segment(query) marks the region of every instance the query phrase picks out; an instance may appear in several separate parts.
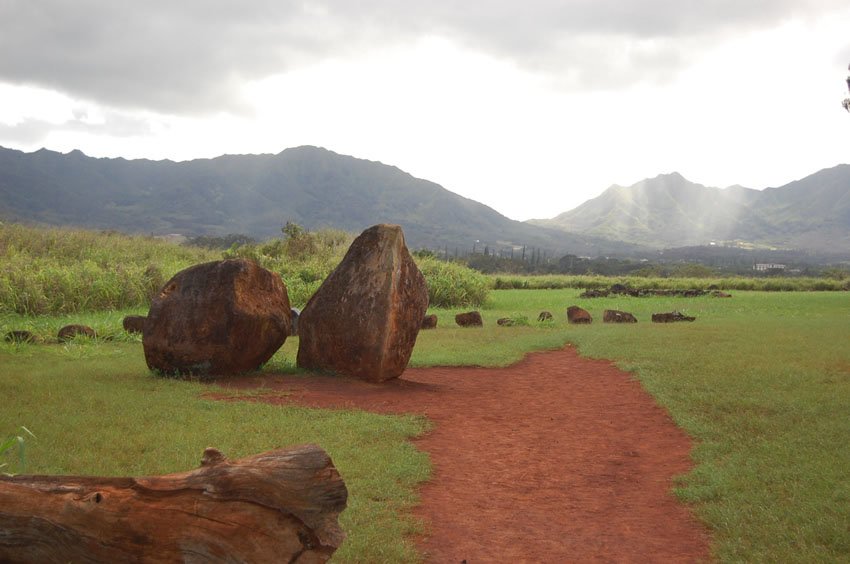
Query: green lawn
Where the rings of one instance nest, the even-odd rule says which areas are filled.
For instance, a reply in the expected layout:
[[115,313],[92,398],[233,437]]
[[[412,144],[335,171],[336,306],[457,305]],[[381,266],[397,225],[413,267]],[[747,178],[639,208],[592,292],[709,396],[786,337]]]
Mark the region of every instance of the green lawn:
[[[721,561],[796,562],[846,561],[850,548],[850,296],[846,292],[784,293],[735,292],[733,298],[630,298],[578,299],[579,290],[508,290],[491,292],[483,330],[454,327],[454,311],[434,310],[440,318],[437,330],[421,332],[411,363],[415,365],[509,365],[530,350],[559,348],[566,342],[576,343],[583,355],[611,359],[634,374],[697,442],[693,455],[698,468],[681,479],[677,492],[715,532],[714,555]],[[329,451],[351,491],[349,507],[341,519],[350,538],[337,554],[338,561],[409,561],[416,556],[405,536],[417,526],[403,514],[415,501],[414,486],[428,476],[427,458],[407,441],[425,429],[422,419],[208,401],[200,397],[207,385],[155,378],[145,368],[140,344],[119,330],[122,313],[89,315],[89,324],[118,340],[66,345],[0,345],[0,431],[8,435],[24,424],[39,437],[28,441],[28,472],[118,474],[149,474],[194,468],[204,447],[217,446],[229,456],[240,456],[283,445],[315,441]],[[63,324],[80,318],[25,318],[0,315],[0,331],[31,329],[46,340]],[[662,325],[649,323],[650,313],[675,309],[697,317],[694,323]],[[639,324],[619,326],[599,323],[604,308],[628,310],[638,316]],[[589,326],[567,326],[564,309],[573,303],[588,309],[598,321]],[[297,339],[290,339],[266,369],[292,371]],[[497,327],[495,320],[505,316],[528,318],[528,326]],[[544,308],[555,314],[555,322],[540,326],[535,319]],[[14,456],[3,457],[14,467]]]

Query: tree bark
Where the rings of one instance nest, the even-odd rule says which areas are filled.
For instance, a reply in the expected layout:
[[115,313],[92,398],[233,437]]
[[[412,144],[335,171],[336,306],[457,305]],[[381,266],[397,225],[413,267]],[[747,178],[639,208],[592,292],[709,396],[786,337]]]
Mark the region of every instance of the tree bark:
[[135,478],[24,475],[0,478],[0,562],[287,562],[309,563],[326,561],[345,538],[336,519],[346,506],[347,488],[328,455],[317,445],[307,445],[275,450],[231,462],[215,449],[206,448],[200,469],[169,475]]

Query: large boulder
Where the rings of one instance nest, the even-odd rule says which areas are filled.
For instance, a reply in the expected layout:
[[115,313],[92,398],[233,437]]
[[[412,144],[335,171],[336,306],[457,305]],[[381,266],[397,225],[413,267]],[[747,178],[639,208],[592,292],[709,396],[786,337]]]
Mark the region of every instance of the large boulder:
[[456,314],[455,318],[456,324],[462,327],[483,327],[483,320],[481,315],[477,310],[463,313]]
[[300,340],[297,361],[298,366],[310,370],[330,371],[379,383],[400,376],[407,366],[428,305],[428,289],[424,278],[408,252],[401,226],[380,224],[369,228],[355,239],[342,261],[323,283],[304,308],[299,319]]
[[637,319],[630,313],[617,310],[604,310],[603,317],[603,322],[608,323],[637,323]]
[[568,322],[572,324],[588,324],[592,323],[592,318],[590,314],[585,310],[577,306],[570,306],[567,310],[567,314]]
[[241,258],[199,264],[179,272],[165,284],[153,300],[143,330],[143,346],[148,368],[165,373],[185,373],[205,375],[230,375],[257,369],[279,349],[290,332],[290,305],[285,285],[279,275],[263,268],[252,261]]

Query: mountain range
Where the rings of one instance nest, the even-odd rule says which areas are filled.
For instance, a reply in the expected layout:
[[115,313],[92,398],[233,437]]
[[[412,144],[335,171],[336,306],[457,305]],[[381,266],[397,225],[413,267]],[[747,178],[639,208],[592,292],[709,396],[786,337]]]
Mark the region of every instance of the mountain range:
[[529,246],[554,255],[568,253],[584,256],[640,254],[656,249],[730,243],[850,255],[850,165],[839,165],[778,188],[755,190],[738,186],[721,189],[693,183],[676,173],[662,175],[628,186],[612,186],[599,196],[553,218],[522,222],[511,220],[483,204],[452,193],[437,184],[414,177],[392,166],[334,153],[323,148],[305,146],[285,150],[275,155],[231,155],[182,162],[93,158],[77,150],[64,154],[44,149],[30,153],[0,147],[0,220],[117,230],[158,235],[177,233],[188,236],[242,233],[261,239],[280,235],[280,228],[289,220],[311,229],[330,227],[356,232],[379,222],[402,224],[410,247],[457,250],[463,255],[473,249],[499,251]]
[[785,249],[798,249],[823,253],[846,253],[850,246],[850,165],[839,165],[816,173],[781,187],[758,190],[735,186],[723,189],[708,187],[691,182],[678,173],[667,174],[644,180],[628,187],[614,185],[597,197],[551,219],[531,220],[534,225],[559,228],[571,233],[598,236],[614,240],[624,240],[656,248],[694,246],[727,243],[740,243]]
[[459,196],[434,183],[414,177],[392,166],[342,155],[322,148],[304,146],[285,150],[275,155],[231,155],[182,162],[91,158],[77,150],[64,154],[44,149],[29,153],[0,147],[0,219],[160,235],[176,233],[189,236],[240,233],[262,239],[280,235],[281,227],[290,220],[310,229],[329,227],[358,232],[376,223],[402,224],[408,244],[413,248],[436,248],[467,253],[474,249],[504,250],[526,246],[554,253],[569,251],[592,255],[623,250],[623,244],[594,236],[575,235],[510,219],[481,203]]

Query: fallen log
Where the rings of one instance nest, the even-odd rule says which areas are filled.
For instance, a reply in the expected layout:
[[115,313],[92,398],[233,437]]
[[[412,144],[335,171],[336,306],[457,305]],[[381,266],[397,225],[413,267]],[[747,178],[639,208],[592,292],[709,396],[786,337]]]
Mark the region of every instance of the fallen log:
[[337,520],[347,501],[347,488],[328,455],[317,445],[305,445],[286,449],[280,449],[232,461],[213,448],[206,449],[199,470],[152,477],[126,478],[24,475],[0,478],[0,562],[188,562],[211,561],[246,562],[325,562],[345,538]]

